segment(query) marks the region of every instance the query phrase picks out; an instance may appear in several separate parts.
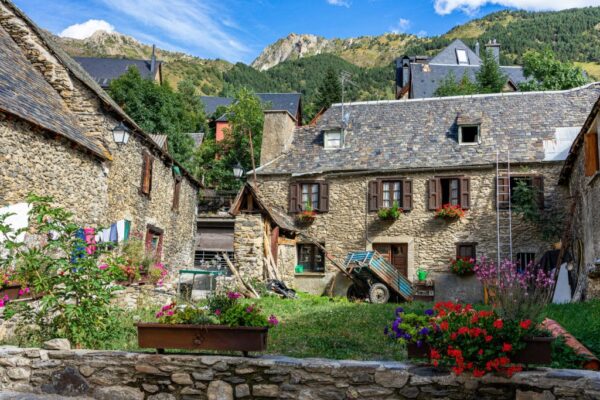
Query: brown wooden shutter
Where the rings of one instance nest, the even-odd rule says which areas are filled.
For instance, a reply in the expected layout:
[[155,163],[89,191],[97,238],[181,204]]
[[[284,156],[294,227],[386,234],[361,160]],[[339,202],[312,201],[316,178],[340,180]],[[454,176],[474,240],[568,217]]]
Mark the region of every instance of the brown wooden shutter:
[[143,155],[142,176],[141,189],[142,193],[146,194],[150,194],[151,190],[152,182],[152,176],[153,158],[148,152],[144,152]]
[[510,179],[507,177],[497,177],[497,202],[499,202],[499,209],[509,209],[510,189]]
[[176,177],[175,180],[173,198],[173,202],[172,209],[174,210],[178,210],[179,208],[180,197],[181,185],[182,181],[181,177]]
[[289,195],[288,199],[289,201],[289,205],[288,209],[290,213],[300,212],[299,203],[299,184],[297,183],[291,183],[289,187]]
[[320,182],[319,185],[319,210],[317,211],[324,212],[328,212],[329,210],[329,183],[327,182]]
[[539,208],[542,209],[544,208],[544,180],[543,176],[533,176],[532,181],[532,185],[537,195],[537,203]]
[[470,207],[470,191],[471,189],[470,178],[461,178],[460,181],[460,202],[461,208],[465,209],[469,209]]
[[405,210],[411,210],[413,206],[413,199],[412,180],[403,180],[402,183],[402,189],[403,187],[402,196],[402,209]]
[[428,206],[429,210],[436,210],[442,206],[441,201],[442,203],[441,190],[441,182],[439,178],[435,178],[428,181],[429,196],[428,201]]
[[369,212],[377,212],[379,208],[380,198],[380,182],[375,180],[368,183],[368,208]]
[[598,143],[598,137],[597,133],[593,132],[591,133],[587,133],[584,137],[584,154],[585,176],[593,176],[600,168],[599,164]]

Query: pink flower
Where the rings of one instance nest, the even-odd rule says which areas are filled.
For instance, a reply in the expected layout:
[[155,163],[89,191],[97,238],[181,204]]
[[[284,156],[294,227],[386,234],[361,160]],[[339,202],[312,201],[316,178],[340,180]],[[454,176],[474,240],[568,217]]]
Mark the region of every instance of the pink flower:
[[214,311],[215,315],[219,316],[221,315],[221,311],[222,310],[218,309]]
[[5,302],[2,300],[0,300],[0,308],[4,307],[5,306]]
[[99,265],[98,268],[101,270],[106,270],[109,266],[106,264],[101,264],[103,265]]
[[246,312],[248,313],[252,313],[254,309],[253,306],[250,306],[246,308]]
[[163,317],[164,313],[162,311],[155,314],[156,318],[160,318]]
[[277,318],[273,315],[271,315],[268,320],[268,323],[274,326],[278,325],[279,322]]
[[237,299],[241,297],[241,294],[236,292],[228,292],[227,295],[229,299]]
[[167,313],[168,316],[170,316],[174,315],[174,311],[173,310],[169,310]]
[[25,288],[25,293],[28,293],[26,294],[30,293],[30,288],[28,287]]
[[9,296],[7,295],[6,294],[3,298],[4,302],[8,302],[9,300]]
[[24,291],[23,289],[19,289],[18,294],[19,296],[23,296],[25,292]]

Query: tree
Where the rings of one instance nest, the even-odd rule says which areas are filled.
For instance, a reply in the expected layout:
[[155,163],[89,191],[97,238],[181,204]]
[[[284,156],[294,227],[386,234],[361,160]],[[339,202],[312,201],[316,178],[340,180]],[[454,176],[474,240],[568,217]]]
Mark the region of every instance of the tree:
[[320,110],[324,108],[329,108],[333,103],[340,102],[342,97],[342,88],[338,76],[333,68],[328,68],[326,74],[318,88],[315,103],[317,109]]
[[456,77],[453,71],[450,71],[446,77],[444,78],[439,87],[435,90],[434,96],[438,97],[442,97],[464,95],[468,95],[477,93],[478,88],[476,84],[470,80],[466,72],[461,79],[461,80],[457,82]]
[[176,92],[166,83],[160,86],[151,80],[143,79],[136,68],[130,67],[126,73],[110,83],[109,92],[111,96],[129,115],[144,130],[149,133],[164,134],[168,136],[169,151],[172,156],[186,167],[190,167],[194,150],[194,142],[189,133],[196,132],[204,128],[206,118],[199,100],[195,94],[195,89],[192,84],[185,81],[181,82],[179,86],[182,92]]
[[524,70],[524,74],[528,81],[520,85],[519,89],[523,91],[544,90],[564,90],[584,85],[588,80],[581,69],[568,62],[562,62],[556,58],[555,54],[548,48],[540,52],[534,51],[529,51],[523,56]]
[[508,80],[507,76],[502,72],[498,63],[491,52],[485,49],[482,53],[482,62],[481,66],[476,74],[476,79],[478,86],[478,93],[498,93],[502,91]]
[[[239,162],[246,171],[253,170],[260,157],[260,151],[264,118],[263,107],[259,98],[250,90],[246,88],[242,88],[236,93],[234,102],[227,109],[226,114],[231,128],[225,130],[225,139],[217,143],[212,137],[206,140],[195,155],[195,166],[198,175],[203,175],[206,186],[218,189],[238,189],[241,183],[233,175],[232,168]],[[254,157],[254,166],[252,160],[252,153]]]

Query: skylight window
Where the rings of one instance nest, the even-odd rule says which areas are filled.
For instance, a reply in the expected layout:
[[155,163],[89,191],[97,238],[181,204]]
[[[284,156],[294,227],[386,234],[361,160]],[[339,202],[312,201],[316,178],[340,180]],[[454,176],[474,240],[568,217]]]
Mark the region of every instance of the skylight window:
[[456,52],[458,64],[463,65],[468,65],[469,63],[468,54],[467,56],[467,51],[463,49],[456,49]]
[[343,136],[341,131],[332,131],[328,132],[324,132],[324,148],[327,149],[338,149],[342,147]]

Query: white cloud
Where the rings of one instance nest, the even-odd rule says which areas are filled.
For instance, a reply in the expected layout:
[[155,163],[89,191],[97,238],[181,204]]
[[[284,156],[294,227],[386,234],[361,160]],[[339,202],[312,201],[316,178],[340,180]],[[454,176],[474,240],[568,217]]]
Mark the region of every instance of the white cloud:
[[[239,60],[242,54],[248,53],[249,49],[228,32],[226,28],[233,26],[234,22],[227,17],[224,11],[220,9],[219,4],[210,0],[101,0],[115,10],[132,18],[141,26],[139,30],[145,30],[153,36],[160,37],[166,42],[185,43],[189,47],[201,49],[217,57],[235,61]],[[224,19],[228,23],[222,23]]]
[[418,37],[422,38],[427,36],[428,32],[425,30],[421,30],[415,35]]
[[104,20],[91,19],[83,23],[71,25],[58,34],[60,35],[58,36],[79,39],[84,39],[89,37],[95,32],[99,30],[110,32],[114,32],[115,30],[114,26]]
[[435,0],[434,7],[437,14],[446,15],[451,13],[456,10],[464,12],[468,14],[473,14],[477,12],[479,8],[487,4],[492,4],[532,11],[541,11],[543,10],[554,11],[566,9],[600,5],[600,0],[510,0]]
[[328,4],[336,6],[341,6],[349,8],[350,6],[350,2],[347,0],[326,0]]
[[390,31],[397,34],[400,33],[404,33],[409,28],[411,24],[410,20],[402,18],[400,18],[396,25],[392,26],[390,29]]

